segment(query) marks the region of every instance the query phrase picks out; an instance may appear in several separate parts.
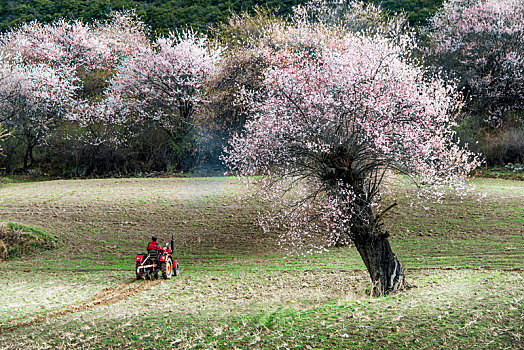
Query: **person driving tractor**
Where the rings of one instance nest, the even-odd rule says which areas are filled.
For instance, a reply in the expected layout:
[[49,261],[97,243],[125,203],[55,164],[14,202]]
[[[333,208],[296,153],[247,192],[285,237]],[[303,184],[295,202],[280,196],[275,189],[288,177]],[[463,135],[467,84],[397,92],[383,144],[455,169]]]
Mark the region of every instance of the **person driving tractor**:
[[160,272],[163,279],[169,279],[173,276],[178,276],[179,272],[179,265],[177,261],[173,259],[174,243],[174,232],[171,235],[171,244],[166,243],[166,247],[162,247],[157,241],[157,237],[153,236],[151,241],[147,245],[147,254],[137,254],[135,259],[136,279],[144,279],[148,280],[153,279],[158,279]]
[[159,256],[160,254],[160,246],[157,241],[157,237],[153,236],[152,237],[152,241],[147,245],[147,249],[148,253],[151,253],[151,250],[156,251],[156,256]]

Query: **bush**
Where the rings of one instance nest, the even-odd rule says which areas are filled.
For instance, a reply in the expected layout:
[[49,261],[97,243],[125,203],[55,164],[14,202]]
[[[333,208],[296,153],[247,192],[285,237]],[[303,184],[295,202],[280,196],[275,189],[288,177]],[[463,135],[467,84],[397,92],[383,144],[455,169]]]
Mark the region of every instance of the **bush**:
[[[513,163],[515,164],[524,163],[524,128],[508,128],[501,130],[491,130],[481,129],[474,131],[469,130],[470,134],[466,140],[471,140],[470,148],[474,151],[482,154],[486,162],[489,167],[500,166]],[[479,140],[475,142],[471,142],[473,139]]]

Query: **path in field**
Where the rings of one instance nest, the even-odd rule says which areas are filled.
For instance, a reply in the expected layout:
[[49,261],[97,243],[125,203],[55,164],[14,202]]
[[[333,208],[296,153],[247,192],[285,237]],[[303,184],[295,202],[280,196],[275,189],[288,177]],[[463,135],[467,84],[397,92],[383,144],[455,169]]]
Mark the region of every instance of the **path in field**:
[[[86,301],[80,304],[71,305],[62,310],[48,313],[47,311],[36,313],[18,318],[14,318],[3,324],[0,324],[0,333],[7,333],[22,328],[29,327],[42,322],[70,314],[89,310],[101,306],[113,304],[136,295],[142,292],[148,291],[162,282],[162,280],[148,281],[141,281],[131,280],[122,283],[114,287],[107,288],[98,294]],[[33,318],[32,320],[19,323],[15,322],[27,318]]]

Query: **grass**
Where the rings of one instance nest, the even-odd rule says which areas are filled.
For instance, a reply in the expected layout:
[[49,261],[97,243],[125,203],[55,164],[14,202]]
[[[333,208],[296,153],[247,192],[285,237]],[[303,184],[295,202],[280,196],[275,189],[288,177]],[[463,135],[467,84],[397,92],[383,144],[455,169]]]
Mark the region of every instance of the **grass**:
[[21,256],[25,254],[29,254],[39,250],[55,248],[59,243],[59,239],[55,234],[50,234],[41,228],[25,225],[19,223],[9,222],[4,223],[0,222],[0,245],[1,249],[0,254],[0,260],[10,259]]
[[475,171],[475,176],[486,178],[504,179],[509,180],[515,180],[524,181],[524,172],[520,171],[513,171],[506,168],[498,168],[484,169],[480,168]]
[[[203,272],[184,273],[179,279],[164,282],[147,292],[122,301],[118,304],[101,306],[79,314],[71,314],[44,324],[37,324],[30,330],[34,337],[51,347],[178,348],[298,348],[375,349],[398,348],[519,348],[522,331],[522,278],[512,272],[456,270],[436,274],[431,271],[418,272],[411,278],[417,286],[400,294],[380,299],[369,299],[362,293],[355,293],[354,289],[342,289],[341,279],[354,286],[353,274],[336,271],[338,277],[340,289],[326,287],[322,279],[326,276],[307,274],[303,277],[292,273],[280,278],[277,273],[264,273],[257,280],[250,271],[232,273],[219,271],[211,276]],[[23,333],[16,336],[19,345],[31,344],[32,339]],[[279,281],[284,284],[273,283],[271,291],[262,281]],[[101,274],[95,274],[89,279],[100,280]],[[79,281],[68,281],[70,287]],[[325,292],[330,290],[332,294],[326,297]]]
[[48,177],[39,175],[6,175],[8,176],[4,176],[0,177],[0,185],[10,184],[14,184],[27,183],[45,181],[50,180]]
[[[180,178],[176,179],[115,179],[14,184],[0,188],[0,217],[45,228],[46,232],[59,234],[63,243],[53,250],[36,252],[1,264],[0,342],[3,348],[86,348],[281,349],[406,349],[521,348],[523,333],[524,205],[523,182],[494,179],[473,180],[474,191],[466,197],[446,196],[442,202],[428,201],[411,207],[410,199],[401,192],[397,199],[399,206],[386,219],[393,249],[406,268],[410,288],[399,294],[377,299],[369,299],[369,277],[354,247],[337,248],[320,255],[289,256],[278,249],[274,234],[263,234],[253,222],[258,208],[252,203],[239,202],[237,195],[243,189],[235,179],[213,178]],[[133,281],[134,254],[140,253],[153,232],[164,242],[168,240],[172,231],[176,233],[176,256],[181,266],[181,275],[169,281]]]

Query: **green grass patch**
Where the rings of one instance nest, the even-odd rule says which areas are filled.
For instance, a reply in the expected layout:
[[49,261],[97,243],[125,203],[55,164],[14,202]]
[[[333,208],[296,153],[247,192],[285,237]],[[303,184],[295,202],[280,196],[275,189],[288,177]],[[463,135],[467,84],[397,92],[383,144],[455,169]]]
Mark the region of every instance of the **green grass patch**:
[[0,260],[4,260],[21,256],[32,253],[39,250],[45,250],[57,247],[60,240],[57,235],[51,234],[42,229],[37,227],[24,225],[19,223],[9,222],[5,223],[0,223]]
[[40,175],[8,175],[0,177],[0,185],[5,184],[13,184],[28,183],[45,181],[52,180],[52,178],[46,176]]
[[524,181],[524,171],[514,171],[503,168],[485,169],[480,168],[474,171],[474,177],[486,178],[490,178],[510,180],[515,180]]

